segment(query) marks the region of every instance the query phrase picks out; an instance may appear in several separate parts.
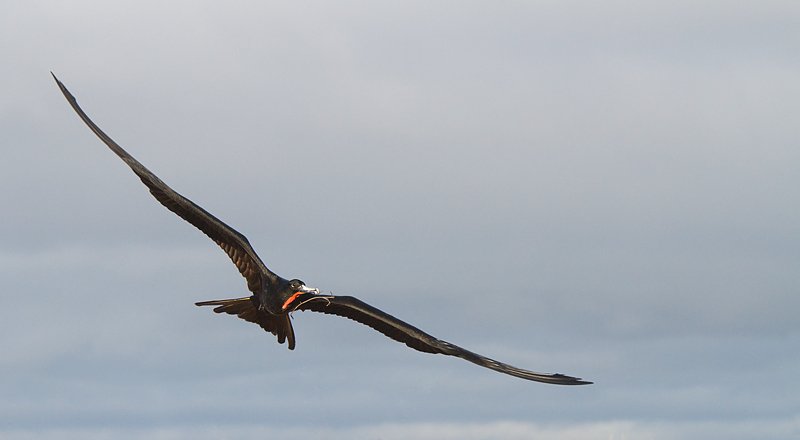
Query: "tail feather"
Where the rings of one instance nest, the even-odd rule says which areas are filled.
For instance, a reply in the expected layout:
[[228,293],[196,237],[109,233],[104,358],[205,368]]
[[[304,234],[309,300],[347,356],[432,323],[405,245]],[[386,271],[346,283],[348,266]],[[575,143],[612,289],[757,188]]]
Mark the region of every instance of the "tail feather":
[[288,315],[273,315],[258,309],[254,303],[252,297],[243,297],[245,298],[225,299],[198,302],[194,305],[201,306],[217,306],[212,310],[216,313],[225,313],[238,316],[240,318],[259,325],[265,330],[277,336],[278,342],[282,344],[288,340],[288,348],[292,351],[295,347],[295,337],[291,322]]
[[255,309],[252,303],[251,297],[243,297],[245,298],[227,299],[215,300],[196,302],[195,306],[219,306],[212,309],[216,313],[222,313],[237,314],[248,309]]

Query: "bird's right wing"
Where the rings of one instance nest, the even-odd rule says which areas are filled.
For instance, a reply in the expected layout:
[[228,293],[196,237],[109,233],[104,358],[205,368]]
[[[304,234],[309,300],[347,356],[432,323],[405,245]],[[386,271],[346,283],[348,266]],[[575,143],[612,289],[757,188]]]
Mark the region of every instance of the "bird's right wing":
[[561,385],[580,385],[593,383],[578,378],[560,374],[539,373],[519,368],[488,358],[432,336],[419,329],[357,299],[349,296],[333,296],[308,294],[297,299],[298,304],[293,310],[306,310],[345,317],[366,325],[397,341],[401,342],[416,350],[429,353],[435,353],[458,357],[486,368],[528,380]]
[[88,127],[117,155],[125,162],[149,189],[151,193],[162,205],[202,231],[206,235],[218,244],[227,254],[247,281],[248,289],[255,293],[261,290],[263,281],[273,283],[278,277],[266,267],[252,248],[246,237],[185,197],[176,192],[139,162],[100,129],[86,114],[78,104],[76,99],[58,79],[53,75],[61,91],[72,107]]

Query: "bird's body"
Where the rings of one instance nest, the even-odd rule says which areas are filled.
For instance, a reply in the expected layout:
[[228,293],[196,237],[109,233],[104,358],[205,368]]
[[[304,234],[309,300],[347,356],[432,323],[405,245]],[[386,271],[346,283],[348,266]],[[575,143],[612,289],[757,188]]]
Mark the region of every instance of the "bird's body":
[[148,188],[153,196],[165,207],[196,227],[220,246],[230,258],[246,281],[251,294],[247,297],[199,302],[199,306],[215,306],[214,312],[231,314],[257,324],[277,337],[279,343],[288,342],[288,349],[295,349],[295,337],[289,314],[294,311],[305,310],[346,317],[366,325],[416,350],[459,357],[484,367],[528,380],[564,385],[576,385],[592,383],[577,378],[560,374],[538,373],[514,367],[482,356],[437,338],[353,297],[347,296],[321,295],[318,289],[308,287],[298,279],[287,280],[273,273],[260,259],[244,236],[202,208],[173,190],[134,158],[100,129],[82,110],[73,96],[59,80],[54,77],[59,87],[72,107],[95,134],[118,156],[126,163]]

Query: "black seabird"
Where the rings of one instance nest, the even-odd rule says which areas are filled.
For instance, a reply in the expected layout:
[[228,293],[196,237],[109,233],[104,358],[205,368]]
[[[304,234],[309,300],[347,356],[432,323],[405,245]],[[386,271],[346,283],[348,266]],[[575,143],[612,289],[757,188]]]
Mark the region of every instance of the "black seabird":
[[125,162],[149,189],[152,195],[165,207],[196,227],[220,246],[230,258],[246,280],[251,296],[240,298],[198,302],[197,306],[216,306],[213,312],[231,314],[258,325],[268,332],[276,335],[279,343],[287,342],[290,350],[295,348],[295,338],[289,314],[300,309],[345,317],[366,325],[418,351],[455,356],[493,370],[528,380],[561,385],[580,385],[593,383],[566,375],[539,373],[518,368],[480,355],[434,337],[413,326],[398,319],[351,296],[321,295],[318,289],[309,287],[297,279],[287,280],[270,271],[258,256],[244,236],[202,208],[173,190],[102,131],[82,110],[74,97],[60,81],[53,75],[60,89],[72,107],[91,130],[117,155]]

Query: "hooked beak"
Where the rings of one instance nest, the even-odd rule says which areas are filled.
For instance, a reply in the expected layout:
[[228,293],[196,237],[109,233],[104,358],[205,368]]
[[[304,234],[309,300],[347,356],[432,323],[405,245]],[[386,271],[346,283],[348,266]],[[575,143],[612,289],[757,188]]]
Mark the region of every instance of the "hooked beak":
[[319,294],[320,292],[321,291],[317,288],[313,288],[302,285],[298,293],[308,293]]

